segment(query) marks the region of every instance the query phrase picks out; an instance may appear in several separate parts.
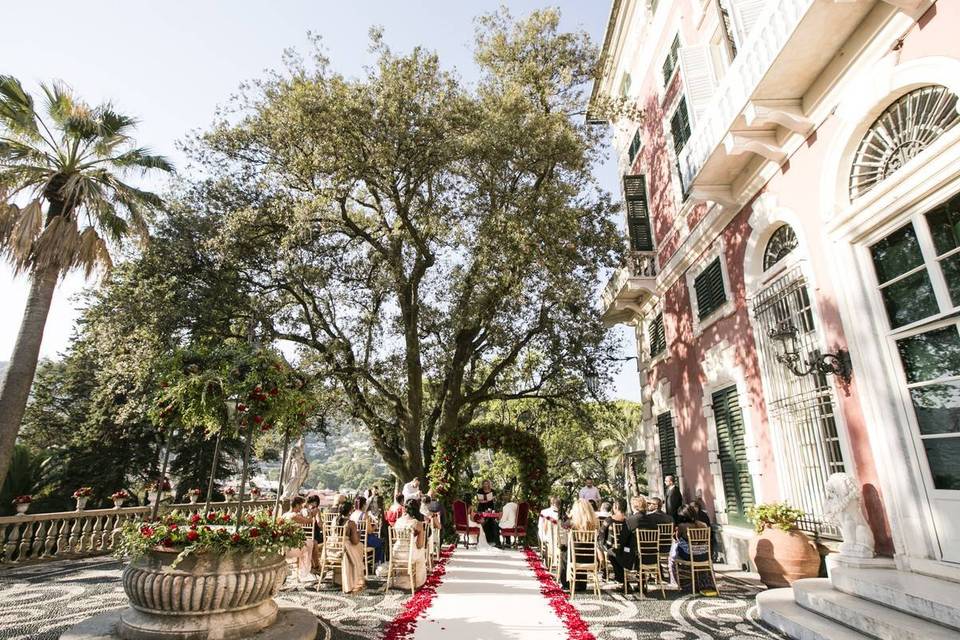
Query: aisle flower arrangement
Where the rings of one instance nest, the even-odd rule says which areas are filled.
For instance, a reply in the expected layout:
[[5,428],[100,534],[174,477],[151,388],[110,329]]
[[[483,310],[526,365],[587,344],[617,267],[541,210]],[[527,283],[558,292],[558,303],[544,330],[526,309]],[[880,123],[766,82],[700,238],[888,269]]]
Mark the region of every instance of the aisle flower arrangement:
[[567,630],[569,640],[596,640],[595,636],[591,633],[588,626],[582,619],[576,608],[569,602],[567,595],[553,577],[544,567],[536,551],[528,547],[524,551],[528,564],[539,582],[541,594],[545,597]]
[[451,545],[441,552],[440,559],[422,587],[408,600],[401,611],[393,620],[383,636],[384,640],[406,640],[412,637],[416,628],[418,619],[424,615],[431,605],[444,576],[446,563],[454,551],[455,546]]

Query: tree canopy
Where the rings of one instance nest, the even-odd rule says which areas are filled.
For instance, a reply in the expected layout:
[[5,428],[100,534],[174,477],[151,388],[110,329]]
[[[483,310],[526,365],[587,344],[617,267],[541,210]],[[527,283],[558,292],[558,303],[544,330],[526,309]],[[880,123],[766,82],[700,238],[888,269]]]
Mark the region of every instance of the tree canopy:
[[365,423],[382,458],[400,478],[425,475],[437,439],[456,434],[490,403],[524,398],[557,399],[585,396],[583,372],[606,374],[612,348],[593,302],[602,277],[618,260],[621,243],[612,220],[613,204],[591,175],[601,156],[600,139],[580,119],[597,57],[585,34],[560,32],[557,12],[547,10],[517,21],[504,11],[479,19],[474,52],[480,79],[470,84],[442,65],[436,54],[419,47],[403,55],[392,52],[378,32],[371,35],[376,61],[359,79],[337,74],[319,52],[307,63],[293,56],[284,70],[250,84],[215,127],[193,141],[190,153],[207,178],[194,194],[193,210],[222,211],[222,224],[215,244],[221,268],[236,272],[255,300],[254,314],[270,337],[295,343],[319,377],[334,384],[346,413]]

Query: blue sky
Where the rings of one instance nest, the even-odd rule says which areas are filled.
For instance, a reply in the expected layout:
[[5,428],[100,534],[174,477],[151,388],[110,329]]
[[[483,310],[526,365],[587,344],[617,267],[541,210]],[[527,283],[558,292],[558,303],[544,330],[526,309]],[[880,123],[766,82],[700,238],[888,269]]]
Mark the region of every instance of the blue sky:
[[[110,99],[121,111],[139,117],[138,141],[172,158],[180,167],[185,164],[174,143],[188,132],[210,124],[216,107],[224,103],[243,81],[260,76],[265,69],[278,67],[284,48],[307,50],[307,31],[321,35],[333,68],[347,75],[357,75],[370,60],[367,34],[372,25],[382,26],[389,46],[401,52],[419,44],[437,51],[446,66],[456,67],[465,79],[474,76],[471,49],[475,16],[496,9],[501,2],[478,0],[467,2],[414,0],[398,1],[299,1],[207,0],[154,2],[122,0],[93,0],[86,2],[49,0],[3,4],[5,32],[0,42],[0,73],[13,75],[33,89],[38,81],[65,80],[91,104]],[[544,6],[559,6],[566,29],[586,29],[597,42],[602,36],[610,7],[600,0],[570,0],[563,2],[511,1],[504,3],[516,16]],[[42,356],[55,357],[67,344],[76,314],[71,298],[86,285],[78,276],[69,276],[58,291],[45,334]],[[26,282],[3,264],[0,268],[0,299],[8,313],[0,314],[0,361],[10,358],[26,295]],[[639,400],[639,390],[634,362],[628,362],[617,380],[616,396]],[[598,176],[607,189],[617,193],[616,163],[608,162]],[[625,349],[632,349],[631,340],[623,339]]]

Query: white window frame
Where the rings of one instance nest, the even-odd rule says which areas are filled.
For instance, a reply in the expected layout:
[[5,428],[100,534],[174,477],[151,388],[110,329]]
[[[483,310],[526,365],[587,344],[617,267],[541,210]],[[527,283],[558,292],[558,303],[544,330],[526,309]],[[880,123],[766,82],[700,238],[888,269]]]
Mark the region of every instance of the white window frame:
[[[692,266],[687,271],[685,276],[692,314],[694,336],[700,336],[704,330],[717,321],[732,314],[736,308],[732,293],[726,260],[725,242],[721,235],[714,243],[709,252],[705,254]],[[726,301],[719,308],[706,318],[700,320],[695,284],[696,278],[717,258],[719,258]]]

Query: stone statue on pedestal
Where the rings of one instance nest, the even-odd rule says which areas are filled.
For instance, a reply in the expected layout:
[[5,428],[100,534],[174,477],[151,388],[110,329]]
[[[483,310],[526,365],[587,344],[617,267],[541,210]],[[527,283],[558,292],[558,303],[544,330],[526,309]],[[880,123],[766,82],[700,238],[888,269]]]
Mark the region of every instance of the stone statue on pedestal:
[[290,451],[282,484],[283,493],[281,499],[291,499],[298,495],[299,491],[307,477],[310,466],[305,454],[305,441],[304,437],[300,437],[295,443]]
[[873,533],[863,513],[862,504],[862,494],[857,482],[849,474],[837,472],[829,477],[826,487],[826,496],[824,506],[824,514],[827,519],[836,523],[840,526],[843,541],[839,548],[841,556],[861,558],[873,558],[875,554]]

